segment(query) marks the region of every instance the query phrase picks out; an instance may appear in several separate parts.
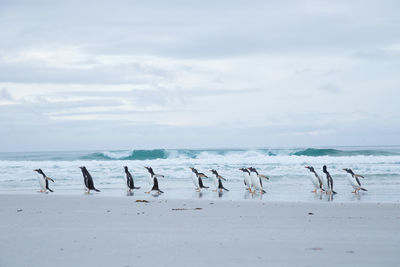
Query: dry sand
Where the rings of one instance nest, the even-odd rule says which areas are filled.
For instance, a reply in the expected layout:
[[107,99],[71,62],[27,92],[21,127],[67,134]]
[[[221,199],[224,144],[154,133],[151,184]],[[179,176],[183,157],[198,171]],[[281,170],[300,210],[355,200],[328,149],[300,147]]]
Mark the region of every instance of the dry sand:
[[135,197],[120,198],[97,195],[67,196],[39,194],[35,195],[0,195],[0,266],[185,266],[373,266],[400,266],[400,204],[326,203],[268,203],[256,201],[165,200],[149,197],[149,203],[137,202]]

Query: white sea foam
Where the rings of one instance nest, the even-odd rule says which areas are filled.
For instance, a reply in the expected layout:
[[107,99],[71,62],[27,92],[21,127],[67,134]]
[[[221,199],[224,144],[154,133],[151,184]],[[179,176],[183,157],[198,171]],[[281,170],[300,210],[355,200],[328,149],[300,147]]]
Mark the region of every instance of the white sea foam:
[[[207,151],[183,151],[173,150],[168,151],[158,150],[154,152],[141,151],[140,157],[151,157],[153,152],[157,157],[155,159],[131,160],[135,152],[131,151],[103,152],[106,159],[95,159],[89,158],[82,152],[76,157],[68,156],[74,160],[24,160],[24,156],[19,160],[8,160],[3,157],[0,161],[0,191],[15,190],[31,190],[37,188],[36,174],[33,169],[40,168],[50,177],[54,179],[57,183],[49,185],[55,188],[72,189],[82,188],[83,180],[79,166],[87,166],[99,188],[124,188],[124,175],[123,166],[128,166],[139,186],[144,182],[147,176],[144,166],[152,166],[156,172],[166,176],[160,182],[161,186],[171,189],[191,190],[192,186],[189,167],[195,167],[208,175],[211,168],[217,169],[221,175],[228,179],[225,186],[242,191],[242,177],[239,168],[252,166],[258,169],[260,173],[268,175],[271,179],[266,184],[269,190],[287,194],[287,188],[300,189],[307,193],[310,186],[308,170],[303,167],[311,164],[322,177],[322,166],[326,164],[334,179],[336,188],[348,191],[346,174],[341,168],[350,168],[366,177],[362,182],[370,189],[377,187],[368,194],[375,194],[377,190],[392,190],[392,196],[385,191],[386,199],[397,200],[397,193],[400,188],[400,155],[378,156],[369,155],[341,156],[301,156],[291,155],[287,151],[271,155],[272,151],[259,150]],[[375,199],[385,201],[384,193]],[[88,155],[96,155],[96,152],[92,152]],[[49,158],[58,155],[45,156]],[[211,182],[205,180],[206,185]],[[39,158],[45,158],[42,154]]]

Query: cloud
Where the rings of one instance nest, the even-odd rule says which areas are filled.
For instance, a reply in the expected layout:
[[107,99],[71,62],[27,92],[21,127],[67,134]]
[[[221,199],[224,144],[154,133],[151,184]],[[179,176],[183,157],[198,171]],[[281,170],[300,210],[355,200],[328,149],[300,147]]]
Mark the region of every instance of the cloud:
[[13,98],[9,92],[6,88],[2,88],[0,91],[0,100],[13,100]]
[[318,89],[325,91],[331,92],[332,93],[336,93],[340,91],[340,88],[336,85],[332,83],[328,83],[323,85]]
[[399,99],[399,19],[400,7],[396,1],[365,2],[333,1],[209,1],[188,2],[182,1],[76,1],[60,2],[41,0],[34,3],[27,1],[0,1],[1,23],[8,26],[0,28],[0,121],[0,149],[68,149],[117,147],[121,148],[165,146],[173,147],[184,146],[279,146],[313,144],[380,144],[379,136],[388,135],[384,142],[398,142],[393,133],[399,133],[398,105],[393,99]]

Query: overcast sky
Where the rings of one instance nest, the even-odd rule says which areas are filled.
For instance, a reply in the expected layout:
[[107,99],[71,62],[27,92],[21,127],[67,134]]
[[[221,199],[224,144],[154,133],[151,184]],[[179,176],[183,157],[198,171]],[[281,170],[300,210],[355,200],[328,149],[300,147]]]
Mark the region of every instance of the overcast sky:
[[400,145],[400,1],[392,1],[184,1],[0,1],[0,151],[67,150],[107,149],[265,147],[358,145]]

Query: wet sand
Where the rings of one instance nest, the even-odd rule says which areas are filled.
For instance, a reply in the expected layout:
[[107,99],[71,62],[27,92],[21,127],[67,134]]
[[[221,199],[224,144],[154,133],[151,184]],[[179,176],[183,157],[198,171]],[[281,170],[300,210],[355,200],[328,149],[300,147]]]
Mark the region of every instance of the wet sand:
[[158,199],[150,196],[146,197],[147,202],[135,202],[145,198],[129,197],[108,197],[97,195],[84,195],[76,196],[43,194],[11,195],[1,194],[0,199],[0,266],[222,266],[367,266],[398,266],[400,259],[400,204],[380,203],[335,203],[329,202],[307,203],[208,200]]

